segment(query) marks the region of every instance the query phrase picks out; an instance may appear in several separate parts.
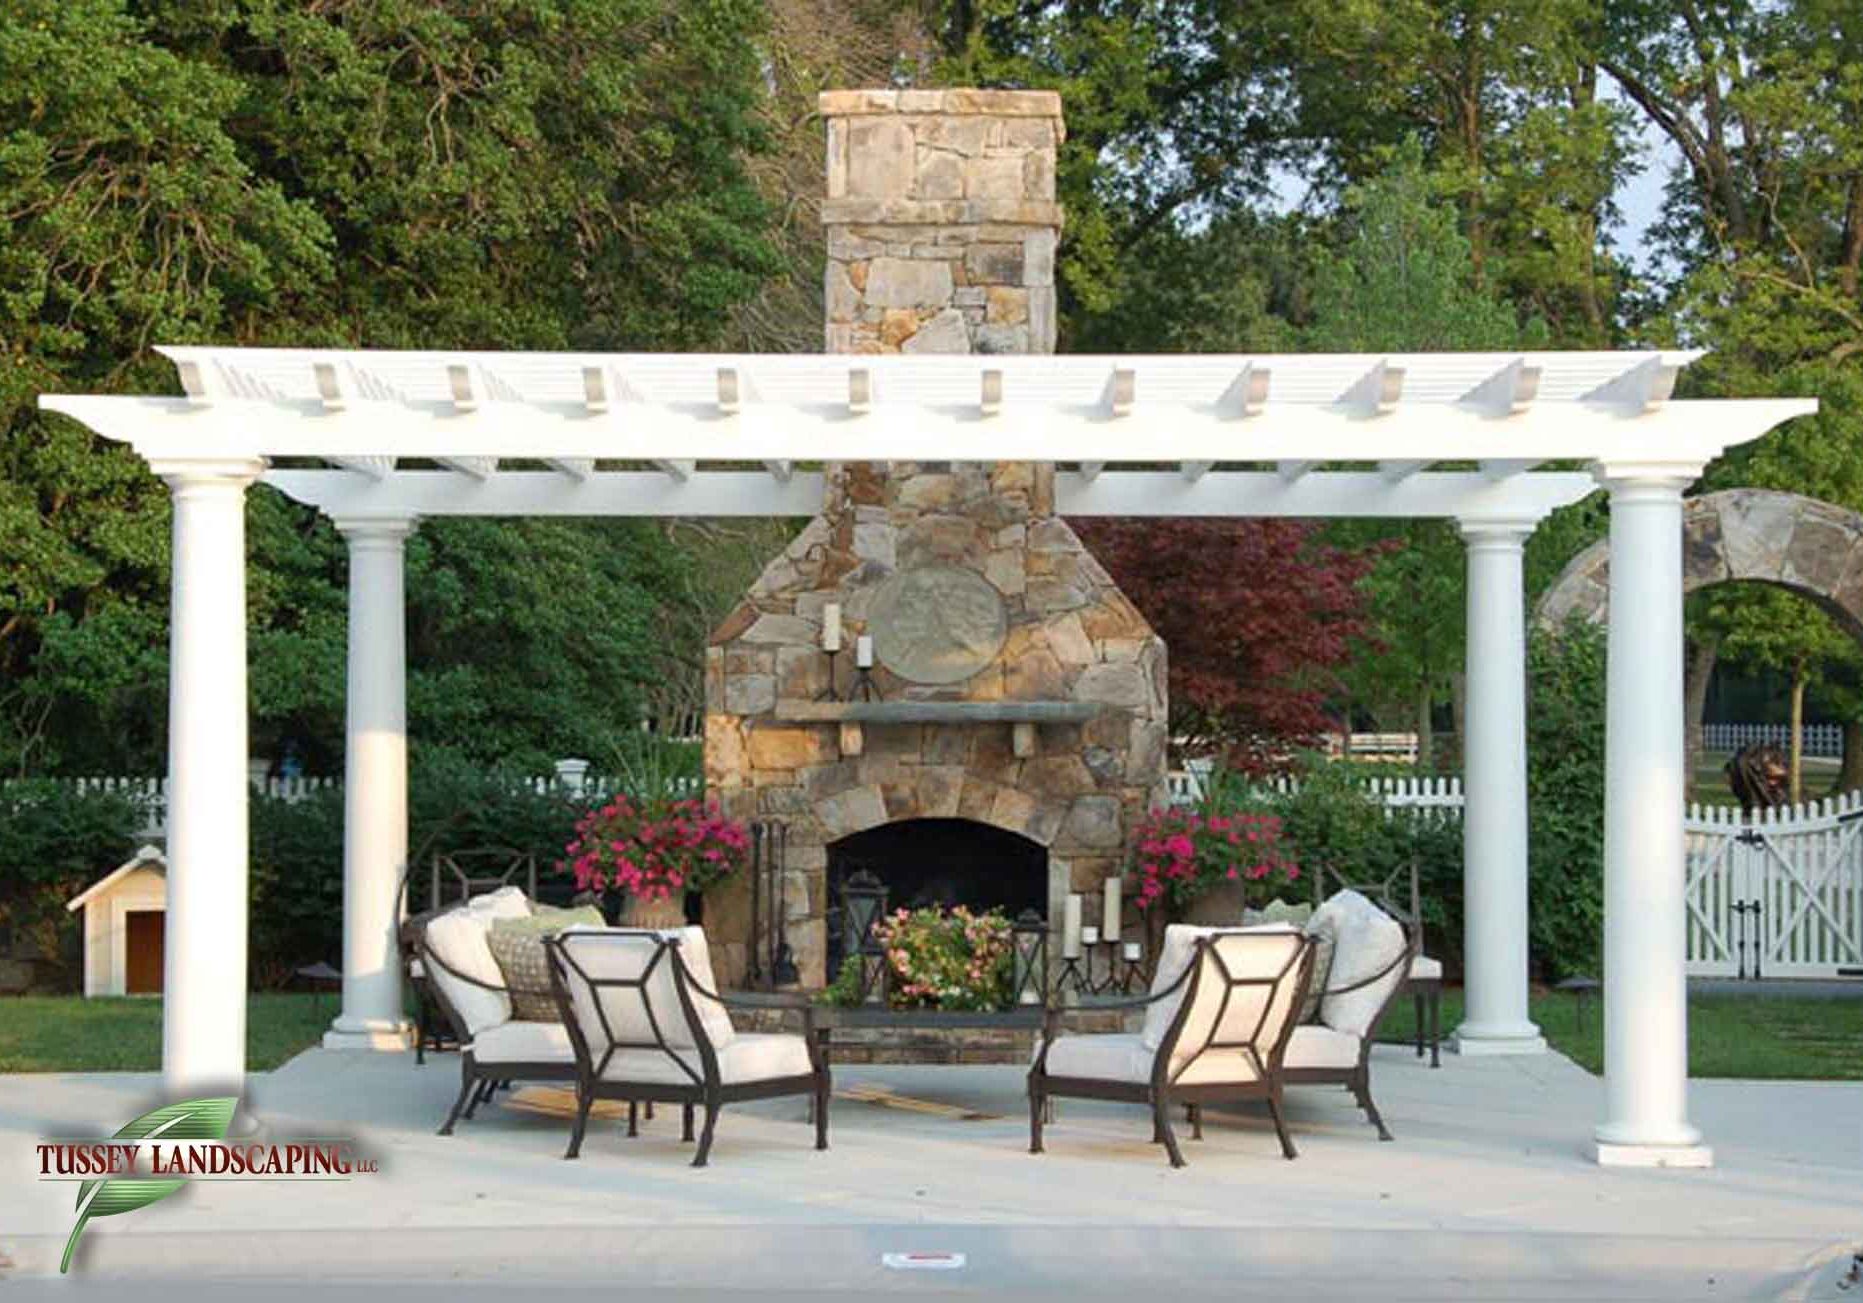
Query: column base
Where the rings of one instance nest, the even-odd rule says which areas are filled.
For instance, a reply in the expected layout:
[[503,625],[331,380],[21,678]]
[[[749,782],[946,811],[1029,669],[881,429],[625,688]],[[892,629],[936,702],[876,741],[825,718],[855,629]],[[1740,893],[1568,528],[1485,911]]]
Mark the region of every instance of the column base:
[[323,1036],[322,1047],[326,1049],[400,1052],[413,1048],[413,1026],[406,1020],[364,1020],[339,1017]]
[[1549,1047],[1535,1024],[1525,1023],[1481,1026],[1465,1023],[1451,1035],[1448,1048],[1454,1053],[1470,1057],[1487,1056],[1521,1056],[1544,1054]]
[[1669,1145],[1618,1143],[1594,1139],[1589,1146],[1588,1153],[1599,1166],[1639,1168],[1681,1168],[1704,1169],[1713,1167],[1713,1148],[1705,1144]]

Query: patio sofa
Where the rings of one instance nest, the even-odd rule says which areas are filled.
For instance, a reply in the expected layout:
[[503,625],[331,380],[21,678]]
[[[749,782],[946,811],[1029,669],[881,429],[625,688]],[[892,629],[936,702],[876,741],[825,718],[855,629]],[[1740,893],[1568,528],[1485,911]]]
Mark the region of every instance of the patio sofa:
[[1163,1145],[1173,1168],[1185,1165],[1169,1119],[1173,1104],[1184,1103],[1200,1137],[1202,1103],[1264,1099],[1287,1159],[1297,1156],[1282,1113],[1283,1060],[1311,971],[1314,944],[1292,925],[1271,924],[1249,929],[1217,929],[1178,925],[1169,927],[1150,992],[1141,999],[1094,1005],[1095,1010],[1144,1009],[1144,1023],[1139,1033],[1059,1034],[1064,1010],[1050,1010],[1028,1077],[1032,1153],[1044,1152],[1043,1129],[1049,1099],[1059,1096],[1145,1103],[1153,1113],[1155,1142]]
[[[707,1166],[719,1113],[726,1103],[793,1095],[809,1096],[815,1127],[815,1149],[827,1149],[830,1076],[823,1045],[816,1034],[812,1007],[803,997],[722,995],[716,989],[705,933],[698,926],[666,931],[572,928],[545,939],[551,973],[574,1058],[578,1109],[566,1158],[578,1157],[591,1107],[597,1098],[627,1100],[630,1106],[658,1101],[683,1105],[683,1140],[692,1141],[693,1108],[703,1106],[706,1117],[692,1166]],[[738,1032],[729,1015],[729,1008],[790,1008],[802,1013],[803,1034]]]
[[[461,1049],[461,1088],[439,1134],[451,1135],[462,1114],[467,1121],[497,1086],[514,1081],[575,1081],[577,1064],[569,1035],[561,1021],[514,1017],[513,992],[493,955],[488,934],[495,920],[530,918],[533,906],[520,888],[509,886],[410,922],[416,953],[434,1001],[453,1028]],[[514,994],[555,1001],[548,989],[519,991]]]

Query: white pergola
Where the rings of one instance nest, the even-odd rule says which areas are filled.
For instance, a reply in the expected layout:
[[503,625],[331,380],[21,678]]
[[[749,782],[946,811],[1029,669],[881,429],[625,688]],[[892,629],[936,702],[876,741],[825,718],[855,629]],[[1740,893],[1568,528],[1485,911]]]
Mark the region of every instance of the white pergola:
[[1703,1166],[1710,1153],[1687,1120],[1684,938],[1681,494],[1716,455],[1816,406],[1802,400],[1670,401],[1686,352],[1215,356],[821,356],[420,352],[169,347],[185,397],[42,396],[41,405],[133,447],[172,488],[174,526],[165,1076],[172,1093],[239,1088],[244,1072],[247,881],[247,744],[243,493],[258,481],[325,512],[350,542],[343,1009],[325,1043],[366,1048],[406,1044],[395,943],[397,886],[407,852],[403,542],[422,516],[804,516],[821,509],[824,461],[1052,461],[1061,516],[1453,518],[1469,546],[1465,849],[1467,1014],[1455,1037],[1462,1053],[1527,1053],[1545,1048],[1528,1012],[1523,542],[1549,512],[1602,486],[1611,494],[1605,969],[1607,1117],[1594,1134],[1599,1161]]

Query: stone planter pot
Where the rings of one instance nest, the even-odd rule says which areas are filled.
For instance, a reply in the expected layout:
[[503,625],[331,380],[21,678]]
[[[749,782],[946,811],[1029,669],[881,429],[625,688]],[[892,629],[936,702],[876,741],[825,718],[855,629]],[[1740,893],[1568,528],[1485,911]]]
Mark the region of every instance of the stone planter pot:
[[629,928],[661,930],[683,928],[688,921],[684,898],[646,900],[630,896],[624,900],[620,913],[620,925]]
[[1184,921],[1195,925],[1231,927],[1240,925],[1247,900],[1245,888],[1241,883],[1225,882],[1211,888],[1191,902],[1185,913]]

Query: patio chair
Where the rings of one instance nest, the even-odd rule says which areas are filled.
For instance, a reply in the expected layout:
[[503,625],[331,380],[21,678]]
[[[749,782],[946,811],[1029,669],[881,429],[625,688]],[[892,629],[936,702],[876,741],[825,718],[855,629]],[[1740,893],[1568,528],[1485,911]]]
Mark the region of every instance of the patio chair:
[[1341,1084],[1349,1088],[1382,1141],[1392,1140],[1370,1090],[1369,1057],[1378,1026],[1405,982],[1418,953],[1419,930],[1355,889],[1345,889],[1326,899],[1307,926],[1309,934],[1325,929],[1334,934],[1333,958],[1320,1001],[1318,1021],[1295,1026],[1283,1059],[1283,1077],[1286,1085]]
[[[692,1141],[694,1108],[702,1105],[706,1115],[693,1166],[706,1167],[719,1114],[724,1104],[791,1095],[810,1096],[818,1150],[827,1149],[830,1075],[810,1004],[804,998],[761,995],[720,995],[715,989],[704,929],[695,926],[661,932],[626,929],[568,930],[546,939],[552,978],[576,1061],[578,1111],[565,1159],[578,1157],[593,1101],[604,1098],[638,1103],[669,1102],[683,1106],[683,1140]],[[802,1035],[738,1033],[728,1012],[731,1007],[796,1009],[804,1015]]]
[[1154,1121],[1154,1142],[1163,1144],[1173,1168],[1186,1165],[1169,1121],[1172,1104],[1185,1104],[1200,1138],[1202,1103],[1264,1099],[1287,1159],[1297,1155],[1282,1112],[1282,1060],[1310,972],[1313,946],[1301,932],[1285,924],[1233,931],[1176,925],[1169,928],[1150,992],[1141,999],[1094,1003],[1092,1011],[1144,1008],[1144,1026],[1139,1033],[1059,1035],[1064,1009],[1050,1009],[1028,1079],[1032,1153],[1043,1153],[1043,1127],[1050,1098],[1067,1097],[1126,1101],[1150,1106]]
[[1381,882],[1354,883],[1332,866],[1321,864],[1312,876],[1316,908],[1329,878],[1341,889],[1353,889],[1367,896],[1414,934],[1416,947],[1399,994],[1414,1001],[1414,1044],[1417,1058],[1423,1057],[1427,1045],[1432,1069],[1440,1068],[1441,1010],[1444,968],[1441,961],[1424,953],[1425,941],[1422,920],[1418,865],[1413,859],[1408,868],[1408,905],[1400,905],[1393,885],[1405,870],[1394,871]]
[[415,945],[432,998],[454,1030],[461,1049],[461,1090],[438,1134],[450,1136],[461,1117],[470,1121],[478,1105],[488,1100],[495,1089],[515,1081],[574,1081],[578,1071],[569,1035],[561,1023],[513,1019],[511,995],[485,937],[494,919],[527,916],[531,907],[518,888],[508,887],[416,921]]

